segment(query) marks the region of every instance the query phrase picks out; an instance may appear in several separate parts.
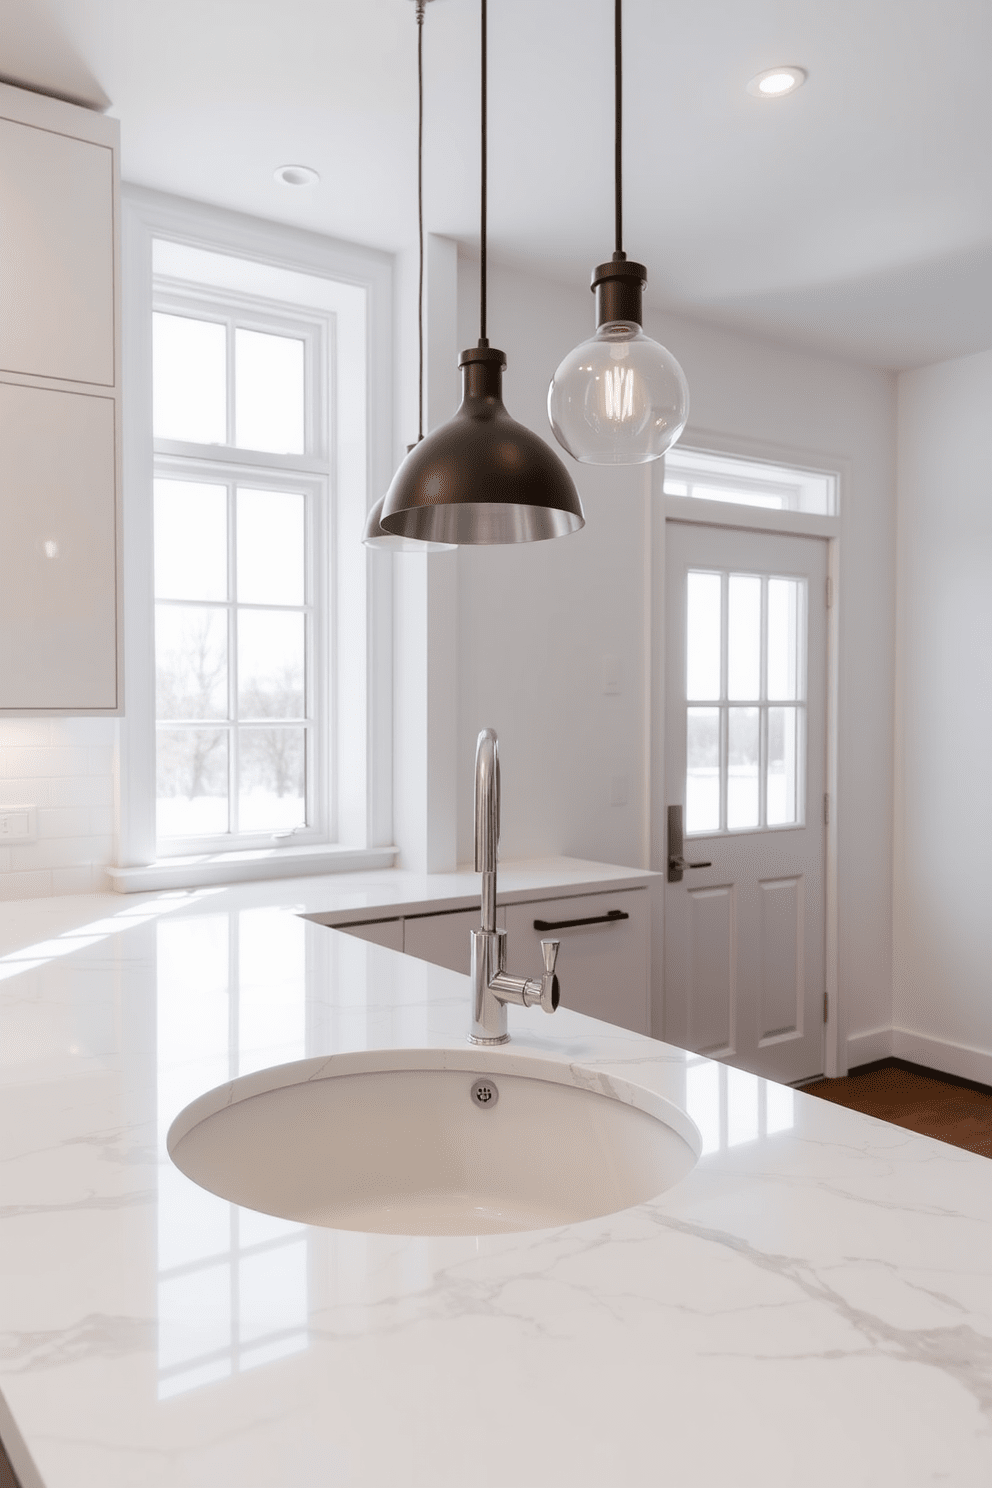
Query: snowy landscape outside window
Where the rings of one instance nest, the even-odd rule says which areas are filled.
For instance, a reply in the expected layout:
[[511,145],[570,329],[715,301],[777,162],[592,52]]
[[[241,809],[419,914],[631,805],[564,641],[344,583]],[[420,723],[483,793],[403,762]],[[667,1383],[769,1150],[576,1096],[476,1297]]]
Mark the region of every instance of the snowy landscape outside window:
[[317,561],[327,518],[330,462],[322,405],[328,324],[265,301],[199,291],[192,285],[157,278],[153,319],[153,379],[157,836],[165,853],[306,839],[320,830],[325,795],[326,709],[321,653],[327,613],[326,564]]

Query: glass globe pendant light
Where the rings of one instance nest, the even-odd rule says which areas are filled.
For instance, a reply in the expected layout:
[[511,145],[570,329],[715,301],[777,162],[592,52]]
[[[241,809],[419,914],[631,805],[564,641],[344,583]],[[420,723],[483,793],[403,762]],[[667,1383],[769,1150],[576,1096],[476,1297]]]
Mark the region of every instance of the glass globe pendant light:
[[506,367],[505,353],[489,346],[487,327],[487,0],[481,0],[481,125],[480,336],[477,346],[462,352],[458,363],[462,374],[462,402],[454,417],[414,446],[401,465],[387,491],[379,521],[384,532],[417,540],[461,545],[504,544],[547,539],[573,533],[585,524],[577,489],[563,463],[543,439],[512,419],[502,403],[502,374]]
[[[423,31],[425,10],[428,0],[416,0],[418,100],[418,176],[417,180],[419,261],[418,284],[418,443],[424,439],[424,349],[423,316],[424,254],[423,210]],[[429,553],[453,550],[454,544],[422,541],[388,532],[380,525],[385,496],[381,496],[369,511],[362,538],[363,544],[369,548],[394,552],[408,552]],[[407,456],[417,445],[412,444],[407,447]]]
[[622,246],[622,0],[615,0],[615,202],[616,248],[611,260],[595,267],[591,285],[596,297],[597,334],[565,356],[554,375],[548,393],[549,419],[558,442],[579,462],[593,464],[640,464],[658,459],[675,443],[687,422],[689,401],[688,386],[680,365],[666,349],[642,331],[642,294],[647,282],[645,266],[628,260]]

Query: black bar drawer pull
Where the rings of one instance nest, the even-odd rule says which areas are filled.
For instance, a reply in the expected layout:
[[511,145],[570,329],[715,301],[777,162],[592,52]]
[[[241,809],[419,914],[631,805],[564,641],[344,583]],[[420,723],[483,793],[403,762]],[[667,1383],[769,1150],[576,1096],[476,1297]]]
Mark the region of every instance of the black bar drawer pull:
[[615,923],[629,919],[629,914],[620,910],[611,910],[605,915],[553,922],[540,919],[533,920],[533,928],[538,931],[551,931],[598,924]]

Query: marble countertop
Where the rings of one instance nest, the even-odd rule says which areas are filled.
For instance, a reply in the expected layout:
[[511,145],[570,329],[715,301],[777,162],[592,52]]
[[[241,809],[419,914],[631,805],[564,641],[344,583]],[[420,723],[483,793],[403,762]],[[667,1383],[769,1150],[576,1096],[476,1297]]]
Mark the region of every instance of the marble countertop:
[[[288,1224],[232,1206],[189,1183],[165,1156],[165,1131],[187,1101],[235,1076],[293,1059],[369,1049],[466,1047],[468,979],[302,919],[300,915],[387,904],[459,903],[464,888],[387,872],[223,888],[9,904],[0,915],[0,1433],[25,1488],[455,1488],[547,1488],[551,1485],[838,1487],[948,1483],[986,1488],[992,1479],[992,1163],[561,1008],[554,1018],[510,1007],[513,1058],[559,1060],[574,1083],[602,1087],[613,1076],[668,1096],[696,1122],[703,1150],[694,1171],[668,1193],[623,1213],[562,1228],[500,1237],[435,1238],[365,1235]],[[508,890],[621,886],[634,872],[552,863],[503,873]]]

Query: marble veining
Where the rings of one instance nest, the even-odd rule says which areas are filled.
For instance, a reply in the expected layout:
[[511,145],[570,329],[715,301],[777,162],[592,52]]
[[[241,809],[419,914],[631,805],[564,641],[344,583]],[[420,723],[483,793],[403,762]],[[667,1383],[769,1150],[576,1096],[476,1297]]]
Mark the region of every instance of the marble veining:
[[[410,1237],[323,1230],[242,1210],[195,1187],[168,1161],[164,1136],[177,1113],[198,1096],[220,1104],[246,1088],[266,1089],[274,1066],[304,1061],[309,1079],[336,1063],[429,1050],[455,1069],[484,1066],[487,1052],[467,1048],[468,980],[299,918],[374,903],[451,903],[466,887],[381,873],[227,888],[4,908],[0,920],[0,1430],[25,1488],[278,1488],[614,1485],[913,1488],[927,1483],[987,1488],[992,1479],[992,1164],[983,1159],[564,1010],[540,1024],[510,1008],[511,1042],[494,1069],[554,1068],[554,1079],[638,1103],[669,1102],[698,1133],[698,1165],[672,1190],[623,1213],[550,1230],[478,1237]],[[519,872],[520,889],[596,882],[588,864]]]

